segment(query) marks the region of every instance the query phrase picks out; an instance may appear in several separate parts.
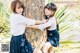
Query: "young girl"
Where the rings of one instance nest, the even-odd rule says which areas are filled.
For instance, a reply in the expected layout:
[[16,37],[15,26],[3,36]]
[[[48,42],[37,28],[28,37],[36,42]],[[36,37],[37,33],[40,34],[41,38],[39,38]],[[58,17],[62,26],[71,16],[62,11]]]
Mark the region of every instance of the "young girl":
[[[55,16],[54,16],[57,9],[56,5],[52,3],[47,4],[44,8],[45,17],[48,21],[46,23],[38,25],[30,26],[28,26],[28,27],[40,29],[40,30],[47,29],[47,40],[42,49],[43,53],[51,53],[52,48],[55,47],[58,47],[59,45],[59,34],[57,28],[58,24],[57,26],[57,22]],[[53,51],[52,53],[54,53]],[[53,46],[53,47],[52,47],[52,46]]]
[[[10,53],[33,53],[33,48],[32,48],[31,44],[26,38],[25,33],[24,35],[25,31],[26,25],[33,25],[43,23],[46,21],[38,21],[32,20],[23,16],[24,7],[22,3],[19,1],[13,1],[11,4],[11,9],[13,13],[11,14],[10,18],[10,22],[11,32],[12,36],[10,44]],[[34,53],[41,53],[41,51],[37,49],[35,51],[34,49]]]

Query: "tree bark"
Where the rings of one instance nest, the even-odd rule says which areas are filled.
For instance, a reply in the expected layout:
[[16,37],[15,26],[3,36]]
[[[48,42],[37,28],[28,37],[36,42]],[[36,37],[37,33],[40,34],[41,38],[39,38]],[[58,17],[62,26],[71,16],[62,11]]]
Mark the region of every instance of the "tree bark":
[[[29,18],[37,20],[42,20],[44,18],[43,14],[44,16],[43,9],[45,4],[45,0],[21,0],[19,1],[23,2],[24,6],[25,6],[25,10],[24,15]],[[37,29],[26,28],[27,39],[30,41],[33,46],[37,48],[41,48],[44,44],[46,41],[46,31],[44,31],[44,32]]]

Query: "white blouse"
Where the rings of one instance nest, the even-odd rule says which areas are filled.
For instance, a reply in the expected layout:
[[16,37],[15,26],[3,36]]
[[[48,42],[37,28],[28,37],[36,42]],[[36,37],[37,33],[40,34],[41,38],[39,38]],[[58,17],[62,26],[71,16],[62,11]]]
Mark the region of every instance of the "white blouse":
[[49,19],[48,22],[44,23],[45,24],[40,24],[38,28],[38,29],[43,30],[48,27],[51,27],[47,29],[50,30],[55,30],[57,28],[56,25],[56,21],[55,17],[53,17]]
[[12,13],[10,17],[10,25],[11,31],[10,29],[11,34],[15,36],[23,34],[25,31],[26,25],[35,25],[35,20],[30,19],[25,17],[20,14],[16,14]]

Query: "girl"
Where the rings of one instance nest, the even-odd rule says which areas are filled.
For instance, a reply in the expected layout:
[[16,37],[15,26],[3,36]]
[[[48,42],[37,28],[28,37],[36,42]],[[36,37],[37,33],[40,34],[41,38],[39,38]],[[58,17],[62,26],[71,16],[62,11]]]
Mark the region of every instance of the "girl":
[[[56,5],[52,3],[47,4],[44,8],[44,11],[45,17],[48,21],[46,23],[38,25],[30,26],[27,27],[36,28],[42,30],[46,28],[47,30],[47,40],[42,49],[43,53],[51,53],[52,48],[55,47],[58,47],[59,45],[59,34],[57,28],[58,24],[57,26],[57,22],[55,16],[54,16],[57,9]],[[54,53],[53,51],[52,53]],[[52,47],[52,46],[53,46],[53,47]]]
[[[10,53],[33,53],[33,48],[32,48],[31,44],[26,38],[25,33],[24,35],[25,31],[26,25],[33,25],[43,23],[46,21],[38,21],[32,20],[23,16],[24,7],[22,3],[19,1],[13,1],[11,4],[11,9],[13,13],[11,14],[10,18],[10,22],[11,32],[12,36],[10,44]],[[41,51],[37,49],[35,51],[34,49],[34,53],[39,53],[40,52],[41,53]]]

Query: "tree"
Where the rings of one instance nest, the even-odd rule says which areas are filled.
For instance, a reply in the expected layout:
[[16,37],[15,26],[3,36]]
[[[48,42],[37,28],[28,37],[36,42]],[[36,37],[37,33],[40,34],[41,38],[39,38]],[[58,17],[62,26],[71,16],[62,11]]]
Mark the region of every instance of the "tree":
[[[24,14],[25,16],[30,18],[33,19],[38,20],[42,20],[44,16],[42,15],[44,15],[43,10],[45,4],[45,0],[21,0],[19,1],[23,2],[24,6],[25,6],[25,10]],[[45,42],[46,40],[46,31],[44,31],[44,32],[37,29],[26,28],[28,29],[26,29],[27,37],[27,38],[31,43],[34,47],[41,48]]]

